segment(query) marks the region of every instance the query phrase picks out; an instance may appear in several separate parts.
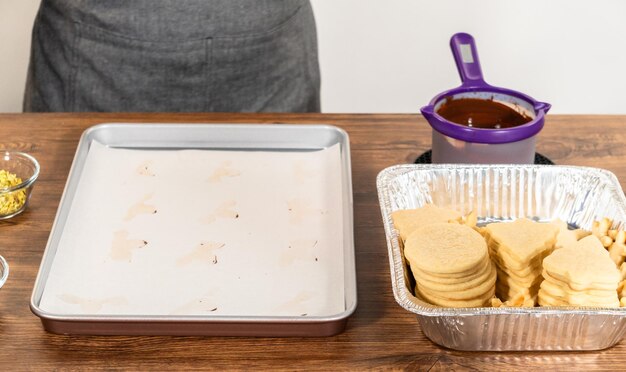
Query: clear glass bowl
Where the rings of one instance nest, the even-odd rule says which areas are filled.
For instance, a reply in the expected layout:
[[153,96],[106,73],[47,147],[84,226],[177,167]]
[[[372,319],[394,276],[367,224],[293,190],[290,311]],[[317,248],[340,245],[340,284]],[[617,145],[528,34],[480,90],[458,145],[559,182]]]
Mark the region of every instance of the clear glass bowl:
[[0,150],[0,171],[4,170],[15,175],[23,181],[15,186],[7,187],[0,186],[0,220],[10,218],[24,211],[27,206],[35,182],[39,174],[40,168],[39,164],[35,158],[30,155],[21,152],[7,151]]
[[6,260],[1,256],[0,257],[0,288],[4,285],[8,277],[9,273],[9,266]]

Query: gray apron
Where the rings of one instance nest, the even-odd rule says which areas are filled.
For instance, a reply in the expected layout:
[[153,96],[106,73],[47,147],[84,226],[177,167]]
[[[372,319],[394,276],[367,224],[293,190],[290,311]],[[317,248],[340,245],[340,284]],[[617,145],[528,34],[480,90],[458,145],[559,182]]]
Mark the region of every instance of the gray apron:
[[169,112],[315,112],[320,110],[320,81],[315,23],[310,3],[305,0],[42,0],[33,30],[32,47],[24,100],[24,112],[54,111]]

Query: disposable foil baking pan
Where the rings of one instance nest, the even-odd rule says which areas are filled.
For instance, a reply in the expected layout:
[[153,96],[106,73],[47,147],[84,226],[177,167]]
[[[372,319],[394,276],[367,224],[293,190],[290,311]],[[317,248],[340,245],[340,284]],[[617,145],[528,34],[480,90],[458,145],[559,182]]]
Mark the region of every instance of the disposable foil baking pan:
[[595,350],[610,347],[622,339],[626,330],[626,310],[622,308],[556,307],[514,308],[509,307],[489,308],[447,308],[434,306],[415,296],[411,289],[412,275],[404,260],[397,232],[391,219],[391,213],[396,210],[416,208],[428,203],[451,208],[463,213],[476,211],[479,218],[479,224],[525,217],[543,221],[559,218],[572,226],[591,230],[592,222],[605,217],[614,219],[614,228],[623,228],[626,220],[626,198],[615,175],[606,170],[584,167],[564,166],[488,165],[398,165],[382,170],[377,177],[377,187],[389,252],[392,286],[396,301],[408,311],[415,313],[425,335],[435,343],[453,349],[466,350]]
[[[108,335],[318,336],[329,336],[343,331],[357,304],[349,140],[344,130],[328,125],[195,124],[128,124],[100,124],[85,131],[81,137],[34,287],[30,305],[46,330],[54,333]],[[134,198],[138,204],[127,203]]]

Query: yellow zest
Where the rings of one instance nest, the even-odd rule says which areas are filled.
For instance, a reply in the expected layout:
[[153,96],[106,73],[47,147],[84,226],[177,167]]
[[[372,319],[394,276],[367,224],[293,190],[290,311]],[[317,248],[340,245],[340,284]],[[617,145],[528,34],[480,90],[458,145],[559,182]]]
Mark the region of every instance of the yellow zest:
[[9,188],[21,184],[22,180],[16,175],[5,170],[0,170],[0,216],[4,215],[8,215],[18,211],[23,207],[26,201],[26,191],[22,189],[20,190],[9,192],[2,192],[1,189]]

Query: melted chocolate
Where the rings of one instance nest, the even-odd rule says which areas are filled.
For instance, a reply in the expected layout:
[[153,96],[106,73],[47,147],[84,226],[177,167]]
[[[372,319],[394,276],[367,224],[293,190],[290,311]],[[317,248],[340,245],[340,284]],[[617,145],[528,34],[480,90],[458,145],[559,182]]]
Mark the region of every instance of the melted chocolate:
[[450,99],[448,98],[436,112],[449,121],[459,124],[472,127],[487,129],[495,129],[515,127],[532,121],[532,118],[522,114],[510,107],[492,100],[476,99],[472,98]]

